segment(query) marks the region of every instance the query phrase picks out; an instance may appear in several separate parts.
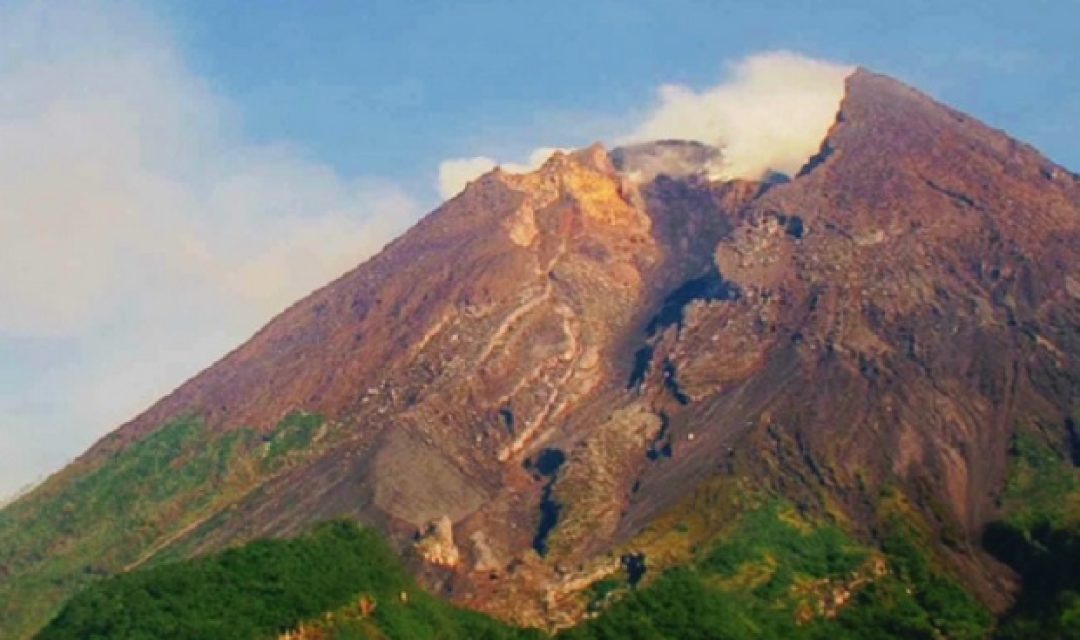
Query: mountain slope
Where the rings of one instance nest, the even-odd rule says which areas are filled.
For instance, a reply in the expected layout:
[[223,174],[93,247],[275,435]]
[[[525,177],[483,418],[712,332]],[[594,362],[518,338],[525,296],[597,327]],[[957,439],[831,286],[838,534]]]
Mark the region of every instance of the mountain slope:
[[344,522],[324,523],[305,536],[288,540],[261,540],[216,555],[112,577],[77,595],[37,637],[43,640],[76,640],[154,638],[227,638],[231,640],[273,638],[304,625],[309,618],[334,619],[322,614],[333,609],[358,619],[357,636],[367,638],[536,638],[538,633],[519,632],[473,612],[457,609],[419,590],[390,549],[374,532]]
[[1031,149],[888,78],[860,70],[850,77],[837,119],[816,156],[791,180],[716,182],[683,167],[667,175],[651,161],[672,154],[711,163],[719,152],[674,142],[607,153],[599,146],[553,158],[534,174],[488,173],[362,266],[288,309],[245,344],[103,440],[67,469],[0,513],[0,634],[22,637],[44,623],[68,593],[106,573],[216,549],[255,537],[293,535],[317,520],[347,516],[380,527],[400,546],[417,547],[416,574],[460,603],[529,625],[566,625],[579,620],[589,602],[586,587],[621,570],[621,558],[644,553],[650,572],[687,561],[694,543],[713,540],[733,511],[695,513],[688,533],[679,528],[717,479],[790,499],[806,517],[829,519],[867,541],[887,539],[891,526],[881,515],[882,495],[899,495],[907,519],[933,541],[934,561],[998,611],[1009,603],[1013,574],[980,549],[983,526],[998,518],[1014,432],[1033,428],[1051,445],[1070,447],[1080,381],[1080,180]]
[[[884,554],[853,542],[836,526],[806,521],[785,501],[749,499],[753,504],[726,535],[687,566],[677,567],[642,587],[627,587],[610,578],[592,586],[589,621],[560,635],[567,638],[651,638],[735,640],[754,638],[984,638],[991,618],[960,587],[931,570],[911,535],[899,532],[888,540]],[[44,640],[227,638],[237,640],[277,637],[281,640],[340,640],[366,638],[540,638],[542,632],[510,627],[479,614],[458,609],[418,589],[377,535],[343,521],[316,526],[312,533],[290,540],[260,540],[210,556],[125,573],[97,583],[70,600],[58,615],[37,637]]]
[[[717,245],[716,262],[721,272],[745,292],[737,303],[697,309],[685,329],[658,342],[658,357],[667,358],[689,403],[685,431],[701,431],[686,456],[656,471],[660,488],[681,486],[735,446],[733,466],[742,463],[763,480],[822,509],[837,501],[842,512],[873,529],[873,499],[882,486],[898,483],[966,563],[976,554],[981,526],[994,517],[994,503],[1003,486],[1010,435],[1020,424],[1037,424],[1065,439],[1065,423],[1080,396],[1077,333],[1080,308],[1076,280],[1079,186],[1075,177],[1031,150],[886,78],[861,72],[852,78],[837,122],[804,175],[763,195],[742,212],[732,234]],[[999,590],[990,574],[971,581],[989,599]],[[990,568],[982,562],[965,565],[965,574]],[[641,492],[650,491],[647,474]]]

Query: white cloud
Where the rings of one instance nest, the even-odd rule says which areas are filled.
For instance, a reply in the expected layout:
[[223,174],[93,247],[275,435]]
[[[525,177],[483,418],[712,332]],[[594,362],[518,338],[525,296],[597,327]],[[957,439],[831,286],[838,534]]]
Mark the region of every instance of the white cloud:
[[555,147],[540,147],[531,151],[528,157],[522,162],[508,162],[500,163],[487,156],[478,156],[445,160],[441,162],[438,168],[438,187],[440,195],[445,199],[455,196],[463,190],[467,184],[498,166],[509,173],[523,173],[532,171],[538,168],[557,151],[566,150]]
[[248,146],[231,132],[242,128],[231,108],[184,65],[167,36],[136,12],[92,4],[29,3],[0,7],[0,235],[0,348],[34,344],[61,354],[23,373],[19,387],[0,390],[5,422],[0,423],[0,496],[40,472],[43,458],[55,466],[244,339],[275,312],[365,259],[419,216],[419,205],[394,184],[369,178],[342,176],[327,166],[306,159],[286,145]]
[[437,183],[440,196],[445,199],[449,199],[462,191],[468,183],[495,168],[498,163],[493,159],[486,156],[476,156],[464,158],[454,158],[442,161],[438,168]]
[[568,149],[557,147],[540,147],[532,150],[527,158],[524,162],[516,163],[513,162],[501,164],[506,171],[513,173],[523,173],[535,170],[545,163],[554,153],[561,151],[568,151]]

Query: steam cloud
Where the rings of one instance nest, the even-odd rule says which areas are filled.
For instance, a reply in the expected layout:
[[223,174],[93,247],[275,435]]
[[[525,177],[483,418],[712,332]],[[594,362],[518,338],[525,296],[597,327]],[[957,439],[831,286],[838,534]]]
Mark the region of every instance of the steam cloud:
[[[792,175],[817,151],[835,117],[844,92],[844,81],[854,68],[849,66],[815,59],[784,51],[775,51],[750,56],[728,65],[726,77],[719,85],[699,91],[680,85],[663,85],[658,90],[659,103],[626,135],[615,139],[615,143],[622,145],[662,140],[688,140],[722,148],[723,162],[710,162],[707,168],[713,179],[758,179],[770,171]],[[493,159],[481,156],[443,161],[439,171],[439,191],[445,198],[454,195],[472,180],[499,164]],[[503,164],[508,171],[525,170],[535,165],[533,159],[545,149],[536,149],[528,162]]]
[[813,59],[786,52],[772,52],[751,56],[730,66],[728,79],[719,85],[701,92],[679,85],[665,85],[659,89],[660,105],[624,141],[631,142],[664,139],[692,140],[724,148],[724,161],[717,177],[757,179],[770,170],[792,175],[816,151],[835,117],[844,92],[844,80],[854,70],[850,67]]

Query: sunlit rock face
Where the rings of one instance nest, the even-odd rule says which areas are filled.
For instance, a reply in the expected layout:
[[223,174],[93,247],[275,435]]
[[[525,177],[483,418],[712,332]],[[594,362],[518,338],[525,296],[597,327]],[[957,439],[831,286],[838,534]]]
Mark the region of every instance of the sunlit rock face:
[[1011,434],[1022,420],[1061,430],[1080,390],[1080,183],[1037,152],[888,78],[860,70],[849,78],[839,112],[823,141],[786,180],[723,180],[724,150],[693,142],[667,141],[555,154],[534,173],[488,172],[369,261],[290,308],[245,344],[95,446],[82,460],[26,499],[43,509],[64,484],[104,466],[178,415],[198,415],[215,435],[249,427],[264,432],[299,410],[326,419],[309,445],[269,476],[238,482],[227,502],[156,532],[141,543],[153,553],[198,553],[257,536],[290,534],[326,517],[353,517],[380,527],[413,554],[417,574],[461,602],[528,625],[566,625],[584,614],[587,585],[613,572],[646,527],[664,528],[664,515],[708,482],[723,476],[784,495],[809,512],[828,513],[869,537],[874,527],[874,503],[885,486],[902,491],[931,530],[948,530],[961,541],[942,555],[984,600],[1001,605],[1007,592],[994,566],[974,550],[981,525],[993,518]]

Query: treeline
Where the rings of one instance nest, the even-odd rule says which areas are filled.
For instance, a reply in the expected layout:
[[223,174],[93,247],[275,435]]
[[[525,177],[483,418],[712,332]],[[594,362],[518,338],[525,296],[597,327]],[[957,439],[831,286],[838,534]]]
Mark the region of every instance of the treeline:
[[1074,451],[1068,451],[1067,443],[1056,445],[1037,433],[1021,431],[1012,442],[1012,464],[1003,503],[1005,518],[987,528],[984,538],[985,547],[1017,572],[1022,581],[1022,589],[1012,610],[1004,617],[997,636],[1001,640],[1074,640],[1080,637],[1080,475]]
[[323,618],[323,613],[362,604],[370,615],[333,631],[332,638],[384,638],[507,639],[533,636],[476,613],[458,609],[419,590],[391,550],[376,533],[347,522],[332,522],[317,527],[311,534],[294,539],[258,541],[208,557],[149,568],[103,580],[74,597],[37,637],[42,640],[186,640],[274,638],[308,620]]
[[935,568],[918,532],[902,521],[891,521],[883,555],[856,544],[835,526],[799,522],[782,501],[744,515],[736,532],[693,565],[669,571],[643,590],[632,592],[605,611],[602,615],[565,634],[567,640],[633,640],[638,639],[723,640],[780,639],[789,640],[941,640],[977,640],[988,636],[994,622],[988,613],[953,580]]
[[[563,640],[706,639],[729,640],[780,638],[796,640],[981,639],[995,634],[994,619],[936,563],[926,534],[896,511],[882,518],[884,537],[880,549],[857,543],[836,526],[802,519],[789,504],[777,499],[742,514],[733,530],[690,563],[651,578],[643,588],[631,588],[626,577],[600,582],[594,590],[596,616],[558,636]],[[296,539],[258,541],[205,558],[157,566],[105,579],[72,599],[38,637],[44,640],[183,640],[275,638],[286,631],[307,630],[304,639],[355,640],[372,638],[508,640],[545,637],[540,632],[515,628],[483,615],[455,607],[419,589],[391,549],[372,531],[348,522],[332,522]],[[1030,513],[998,530],[997,550],[1023,573],[1028,591],[997,633],[1004,638],[1075,638],[1080,609],[1077,535],[1062,530],[1071,519]],[[1031,468],[1030,459],[1013,497],[1034,498],[1027,491],[1080,487]],[[1052,495],[1025,504],[1050,505]]]

